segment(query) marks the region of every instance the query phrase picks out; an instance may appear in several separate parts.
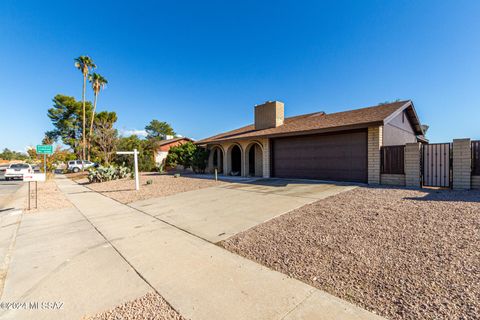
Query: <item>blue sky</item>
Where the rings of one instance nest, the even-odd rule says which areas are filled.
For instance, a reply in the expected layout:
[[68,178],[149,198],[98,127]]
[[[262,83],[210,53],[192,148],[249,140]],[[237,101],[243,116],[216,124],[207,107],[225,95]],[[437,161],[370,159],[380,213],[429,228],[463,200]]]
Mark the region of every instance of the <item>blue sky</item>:
[[73,59],[80,55],[90,55],[100,67],[96,70],[109,80],[109,85],[99,96],[99,110],[115,110],[119,118],[117,128],[121,130],[141,130],[152,118],[170,122],[178,133],[198,139],[252,122],[254,105],[269,100],[284,101],[287,116],[317,111],[335,112],[379,103],[387,100],[412,99],[423,122],[431,126],[428,135],[432,142],[442,142],[461,137],[480,138],[480,1],[184,1],[134,1],[127,3],[116,1],[81,2],[61,1],[18,1],[2,0],[0,4],[0,115],[0,148],[24,150],[25,146],[37,144],[51,125],[46,113],[55,94],[60,93],[81,98],[82,76],[74,67]]

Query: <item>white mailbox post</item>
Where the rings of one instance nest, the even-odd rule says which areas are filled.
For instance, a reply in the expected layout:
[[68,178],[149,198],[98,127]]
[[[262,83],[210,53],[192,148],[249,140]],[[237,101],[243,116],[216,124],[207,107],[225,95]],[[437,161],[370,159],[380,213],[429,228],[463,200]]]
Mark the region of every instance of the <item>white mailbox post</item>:
[[137,149],[132,150],[134,151],[120,151],[116,152],[116,154],[123,155],[132,155],[133,153],[134,159],[134,167],[135,185],[135,189],[138,190],[139,190],[139,184],[138,165],[138,153]]

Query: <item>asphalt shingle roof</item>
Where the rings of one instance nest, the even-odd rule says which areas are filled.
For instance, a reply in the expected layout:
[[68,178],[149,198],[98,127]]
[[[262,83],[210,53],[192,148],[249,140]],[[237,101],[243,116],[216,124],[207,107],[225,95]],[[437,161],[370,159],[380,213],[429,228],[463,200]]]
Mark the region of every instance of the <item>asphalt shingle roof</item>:
[[316,131],[336,129],[341,129],[344,127],[363,125],[382,122],[393,113],[410,101],[407,100],[347,111],[328,114],[322,112],[307,114],[285,118],[283,125],[277,127],[260,130],[255,130],[254,123],[240,128],[197,141],[197,144],[203,144],[221,141],[245,139],[249,139],[257,137],[263,137],[304,133],[311,131]]

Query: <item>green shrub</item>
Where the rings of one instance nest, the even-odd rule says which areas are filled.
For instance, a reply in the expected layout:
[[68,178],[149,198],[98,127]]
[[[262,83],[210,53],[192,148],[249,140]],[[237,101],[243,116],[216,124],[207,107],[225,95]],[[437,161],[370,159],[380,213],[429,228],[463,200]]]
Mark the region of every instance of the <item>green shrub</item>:
[[146,182],[147,185],[149,185],[153,184],[153,180],[152,179],[148,179]]
[[207,166],[207,163],[209,155],[209,150],[203,148],[199,148],[197,147],[193,155],[192,160],[192,168],[195,173],[205,173],[205,170]]
[[100,166],[94,169],[90,169],[88,175],[88,179],[90,183],[99,182],[103,182],[113,180],[120,179],[128,177],[130,173],[130,169],[127,167],[109,165],[111,166]]
[[[119,139],[116,148],[119,151],[132,151],[135,149],[137,149],[139,153],[138,158],[138,163],[139,171],[152,171],[156,170],[156,165],[154,159],[154,141],[141,139],[134,135],[127,137],[123,137]],[[128,167],[133,171],[134,165],[134,159],[133,155],[115,155],[113,161],[118,165],[122,164]]]
[[208,159],[209,151],[203,148],[198,148],[195,144],[191,142],[187,142],[187,143],[177,146],[170,148],[169,153],[166,159],[166,165],[170,167],[174,167],[177,165],[181,165],[185,168],[191,167],[195,172],[200,173],[204,173],[206,168]]

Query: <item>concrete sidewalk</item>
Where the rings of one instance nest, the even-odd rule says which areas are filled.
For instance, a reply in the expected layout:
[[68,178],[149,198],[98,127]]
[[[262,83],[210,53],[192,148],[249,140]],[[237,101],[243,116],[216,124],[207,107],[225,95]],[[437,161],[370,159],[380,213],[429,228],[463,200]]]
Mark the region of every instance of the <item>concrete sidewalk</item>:
[[[69,180],[58,180],[59,187],[82,213],[144,279],[152,286],[178,311],[188,319],[318,319],[382,319],[377,316],[351,304],[291,278],[227,251],[211,243],[173,227],[151,216],[94,192]],[[119,282],[114,276],[109,276],[110,282]]]
[[[133,268],[128,265],[114,249],[74,207],[44,212],[14,214],[9,220],[15,219],[16,225],[5,223],[3,218],[0,235],[0,250],[3,246],[5,230],[18,227],[18,232],[10,232],[10,242],[13,238],[14,247],[9,263],[3,294],[0,295],[0,301],[4,303],[14,302],[19,303],[25,302],[27,306],[12,310],[3,305],[0,309],[0,319],[80,319],[87,315],[92,315],[111,308],[128,300],[134,299],[153,290],[150,286],[140,278]],[[43,309],[40,302],[57,303],[58,309]],[[35,303],[39,303],[35,309]]]

